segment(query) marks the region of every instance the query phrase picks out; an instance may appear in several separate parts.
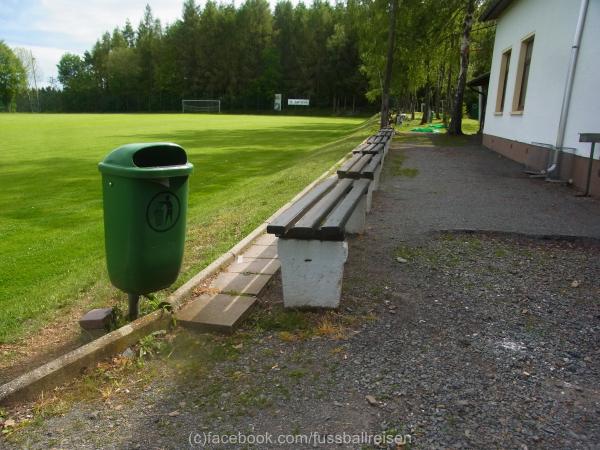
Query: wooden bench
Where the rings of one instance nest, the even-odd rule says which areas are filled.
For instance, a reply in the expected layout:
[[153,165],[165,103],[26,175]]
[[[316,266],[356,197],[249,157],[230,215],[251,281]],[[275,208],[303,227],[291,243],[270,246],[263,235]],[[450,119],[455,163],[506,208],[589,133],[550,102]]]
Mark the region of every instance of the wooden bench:
[[361,144],[354,149],[353,148],[353,153],[373,154],[384,153],[384,144],[382,143],[376,143],[370,144],[365,142]]
[[366,195],[372,181],[366,178],[356,179],[347,178],[341,179],[335,176],[318,184],[296,202],[274,219],[267,227],[267,232],[278,236],[278,253],[281,264],[284,303],[284,307],[306,307],[337,308],[340,300],[344,264],[347,258],[348,247],[346,241],[347,234],[359,234],[364,232],[366,220]]
[[[375,153],[353,153],[353,156],[344,163],[337,171],[338,178],[348,178],[357,179],[364,178],[372,180],[367,193],[367,212],[370,212],[372,201],[372,192],[379,189],[379,183],[383,165],[383,151]],[[382,149],[382,144],[365,144],[369,146],[375,145]]]
[[391,140],[394,134],[394,129],[390,127],[386,127],[381,129],[374,135],[367,138],[366,143],[369,144],[384,144],[384,154],[388,155],[387,154]]

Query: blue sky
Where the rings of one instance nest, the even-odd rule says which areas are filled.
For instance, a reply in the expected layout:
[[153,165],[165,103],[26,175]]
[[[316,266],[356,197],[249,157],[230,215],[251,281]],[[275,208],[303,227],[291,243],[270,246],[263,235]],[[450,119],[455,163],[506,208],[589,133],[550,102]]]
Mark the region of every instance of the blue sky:
[[180,17],[183,0],[0,0],[0,39],[5,41],[10,47],[23,47],[31,50],[42,72],[44,84],[48,84],[48,78],[57,76],[56,65],[64,52],[81,53],[90,49],[103,32],[112,30],[117,26],[123,26],[128,17],[135,28],[142,17],[146,3],[150,5],[155,16],[159,18],[163,24],[172,23]]

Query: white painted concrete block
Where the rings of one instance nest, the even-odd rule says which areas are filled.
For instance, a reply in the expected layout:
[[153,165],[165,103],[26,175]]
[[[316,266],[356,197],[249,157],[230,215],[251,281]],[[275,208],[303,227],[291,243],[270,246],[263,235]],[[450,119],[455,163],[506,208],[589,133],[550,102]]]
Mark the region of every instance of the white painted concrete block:
[[284,307],[291,308],[313,307],[324,308],[338,308],[340,300],[344,265],[347,259],[348,251],[347,243],[343,241],[330,241],[285,239],[279,238],[278,243],[278,252],[281,263],[281,269],[283,289]]
[[369,185],[369,187],[366,196],[366,211],[368,214],[371,210],[372,200],[372,196],[373,192],[375,189],[375,181],[373,180]]
[[373,190],[379,190],[380,180],[381,175],[383,167],[383,159],[382,161],[378,168],[374,174],[374,179],[372,183],[371,183],[373,186]]
[[348,220],[345,227],[345,231],[350,234],[360,234],[364,233],[366,222],[367,200],[367,195],[363,195],[361,199],[355,208],[352,214]]

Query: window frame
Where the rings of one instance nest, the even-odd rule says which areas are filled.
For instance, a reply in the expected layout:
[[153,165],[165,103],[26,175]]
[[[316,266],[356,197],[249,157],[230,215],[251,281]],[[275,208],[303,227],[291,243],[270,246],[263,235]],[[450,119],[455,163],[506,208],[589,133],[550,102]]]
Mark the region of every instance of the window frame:
[[513,95],[512,108],[512,112],[511,113],[516,115],[523,114],[525,108],[525,104],[529,82],[529,77],[531,69],[531,63],[533,55],[533,49],[535,42],[535,33],[530,33],[521,40],[515,87]]
[[501,56],[500,73],[498,83],[498,87],[497,91],[495,113],[499,115],[503,114],[504,110],[504,106],[506,101],[506,95],[507,91],[508,79],[510,68],[510,63],[512,55],[512,46],[502,51]]

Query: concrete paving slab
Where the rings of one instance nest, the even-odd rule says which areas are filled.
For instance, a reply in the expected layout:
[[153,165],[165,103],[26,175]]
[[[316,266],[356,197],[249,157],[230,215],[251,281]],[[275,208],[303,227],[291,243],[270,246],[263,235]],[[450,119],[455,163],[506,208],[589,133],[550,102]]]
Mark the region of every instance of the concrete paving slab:
[[254,242],[255,245],[263,245],[267,246],[272,245],[276,245],[278,239],[275,235],[271,234],[263,234],[263,235],[257,238]]
[[225,293],[234,294],[238,294],[257,295],[265,286],[271,277],[271,275],[257,274],[250,274],[223,272],[211,283],[211,287]]
[[272,275],[275,274],[280,267],[280,263],[278,259],[250,258],[240,257],[237,261],[231,264],[227,269],[228,272],[235,273],[246,273]]
[[185,327],[203,331],[216,331],[228,333],[233,332],[247,314],[256,301],[256,297],[252,296],[235,296],[224,294],[211,295],[205,294],[195,299],[187,306],[176,314],[176,318],[178,323]]
[[264,245],[253,245],[249,247],[243,255],[244,257],[255,258],[266,258],[270,259],[277,258],[277,245],[262,246]]

